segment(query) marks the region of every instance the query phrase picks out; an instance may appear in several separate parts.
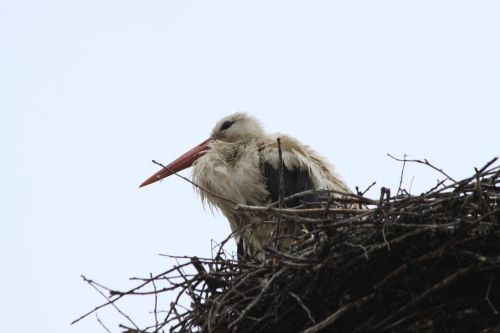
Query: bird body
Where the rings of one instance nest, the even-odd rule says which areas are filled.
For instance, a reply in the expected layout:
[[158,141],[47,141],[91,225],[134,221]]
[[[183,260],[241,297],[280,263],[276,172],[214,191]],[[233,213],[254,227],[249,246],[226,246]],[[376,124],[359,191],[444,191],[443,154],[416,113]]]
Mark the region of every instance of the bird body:
[[[239,210],[234,203],[255,206],[265,206],[279,199],[279,165],[280,161],[278,143],[279,137],[282,152],[284,188],[284,196],[312,189],[326,189],[349,193],[352,192],[335,172],[333,166],[311,148],[290,136],[278,133],[268,135],[256,119],[244,113],[236,113],[220,120],[214,128],[209,139],[167,166],[167,170],[161,170],[144,182],[141,186],[151,183],[193,164],[193,182],[203,189],[199,191],[202,201],[210,206],[219,208],[229,221],[232,230],[239,241],[239,252],[254,255],[267,245],[274,229],[274,225],[262,223],[262,218],[251,212]],[[294,206],[300,202],[296,202],[288,206]]]

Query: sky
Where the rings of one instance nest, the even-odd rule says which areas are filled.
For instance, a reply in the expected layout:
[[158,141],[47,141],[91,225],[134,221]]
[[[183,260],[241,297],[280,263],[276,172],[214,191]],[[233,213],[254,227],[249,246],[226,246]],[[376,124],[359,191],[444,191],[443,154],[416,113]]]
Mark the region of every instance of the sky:
[[[377,199],[381,185],[397,190],[402,165],[386,156],[387,152],[399,157],[425,158],[457,179],[465,177],[500,153],[500,3],[496,1],[182,1],[49,1],[0,0],[0,150],[2,154],[0,180],[0,275],[2,331],[10,332],[105,332],[94,315],[71,327],[70,322],[102,302],[103,298],[80,279],[82,274],[114,289],[128,289],[136,284],[128,278],[162,272],[176,263],[157,254],[211,256],[212,241],[222,241],[230,229],[223,215],[205,210],[190,184],[174,177],[139,190],[138,185],[158,169],[151,159],[167,163],[207,138],[217,119],[237,111],[249,112],[261,120],[268,132],[285,132],[310,145],[328,159],[351,187],[367,188],[374,181],[378,182],[367,195]],[[402,184],[415,195],[432,187],[442,175],[422,165],[407,164]],[[118,304],[143,327],[152,323],[153,300],[137,298]],[[104,309],[98,317],[112,332],[119,332],[118,324],[126,321],[112,309]],[[172,296],[165,296],[162,304],[168,304]]]

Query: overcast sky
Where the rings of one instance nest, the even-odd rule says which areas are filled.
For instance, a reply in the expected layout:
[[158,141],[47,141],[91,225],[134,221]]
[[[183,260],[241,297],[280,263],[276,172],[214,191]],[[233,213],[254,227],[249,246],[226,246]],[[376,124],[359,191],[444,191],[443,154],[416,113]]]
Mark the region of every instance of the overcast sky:
[[[217,119],[236,111],[246,111],[260,118],[267,130],[285,132],[310,145],[329,159],[351,187],[378,183],[368,195],[377,198],[380,186],[398,187],[401,165],[387,157],[386,153],[427,159],[456,178],[462,178],[500,153],[500,4],[496,1],[64,1],[0,1],[0,113],[1,183],[0,190],[1,330],[7,332],[105,332],[93,316],[73,327],[68,323],[101,302],[103,298],[81,281],[80,273],[119,290],[134,286],[127,278],[161,272],[173,264],[158,253],[210,256],[211,240],[222,241],[230,231],[224,217],[204,210],[190,184],[174,177],[139,190],[138,185],[158,169],[150,160],[168,162],[206,138]],[[403,182],[415,195],[433,186],[440,175],[420,165],[409,165]],[[137,299],[122,306],[141,326],[152,322],[153,301]],[[100,319],[115,333],[123,320],[110,309],[99,313]],[[165,298],[162,307],[167,308],[169,300]]]

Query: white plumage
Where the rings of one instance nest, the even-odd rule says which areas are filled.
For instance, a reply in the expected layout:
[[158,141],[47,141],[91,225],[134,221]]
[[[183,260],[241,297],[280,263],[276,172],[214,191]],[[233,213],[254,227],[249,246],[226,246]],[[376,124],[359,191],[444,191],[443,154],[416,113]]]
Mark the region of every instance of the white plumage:
[[[347,186],[335,172],[333,166],[311,148],[288,135],[280,134],[267,134],[256,119],[245,113],[235,113],[220,120],[215,126],[208,140],[182,156],[167,166],[170,171],[176,172],[193,164],[193,181],[210,192],[199,191],[202,200],[210,205],[219,208],[229,221],[232,231],[236,232],[242,242],[244,252],[251,255],[255,254],[264,246],[268,244],[274,225],[260,223],[262,219],[248,212],[237,210],[232,202],[248,205],[266,205],[277,200],[278,186],[278,171],[279,158],[277,138],[280,138],[285,175],[285,195],[289,195],[309,189],[326,189],[344,192],[351,192]],[[161,170],[140,185],[146,185],[173,174],[167,170]],[[231,202],[219,198],[229,198]]]

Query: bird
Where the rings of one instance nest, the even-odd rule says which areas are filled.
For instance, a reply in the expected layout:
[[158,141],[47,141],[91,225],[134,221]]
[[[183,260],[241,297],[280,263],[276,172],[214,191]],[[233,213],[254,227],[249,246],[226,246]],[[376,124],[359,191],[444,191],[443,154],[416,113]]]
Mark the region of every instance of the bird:
[[[236,204],[256,206],[266,206],[280,199],[280,179],[284,180],[282,190],[285,197],[309,190],[333,190],[345,193],[353,193],[328,161],[309,146],[288,135],[281,133],[267,133],[260,122],[255,117],[243,112],[238,112],[227,116],[218,121],[207,139],[176,159],[144,181],[139,187],[146,186],[192,166],[192,180],[203,202],[220,210],[227,219],[236,240],[238,257],[258,255],[269,244],[275,225],[262,223],[262,218],[251,212],[238,209]],[[297,199],[286,201],[285,207],[293,207],[306,204],[318,204],[318,195],[310,195]],[[279,165],[283,161],[281,175]]]

